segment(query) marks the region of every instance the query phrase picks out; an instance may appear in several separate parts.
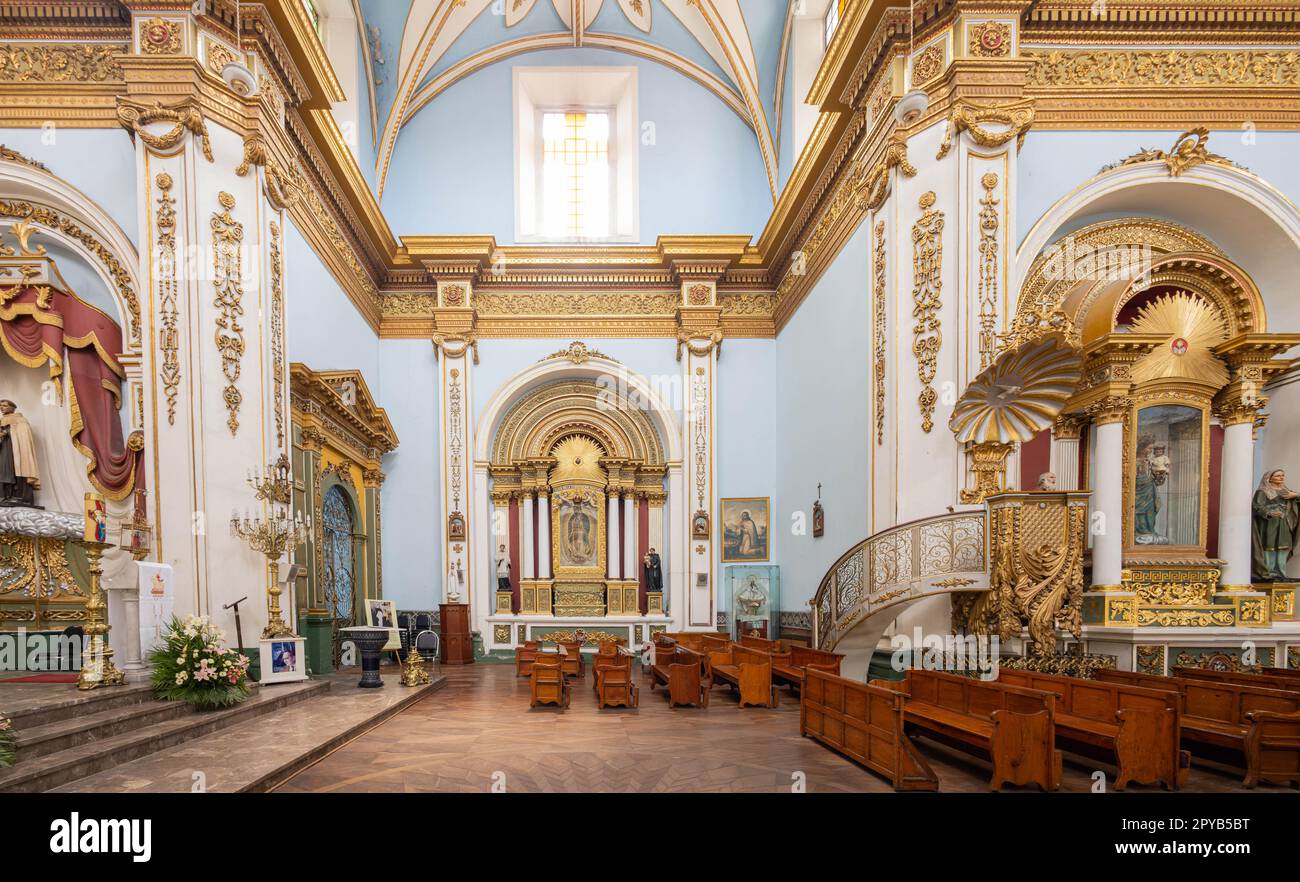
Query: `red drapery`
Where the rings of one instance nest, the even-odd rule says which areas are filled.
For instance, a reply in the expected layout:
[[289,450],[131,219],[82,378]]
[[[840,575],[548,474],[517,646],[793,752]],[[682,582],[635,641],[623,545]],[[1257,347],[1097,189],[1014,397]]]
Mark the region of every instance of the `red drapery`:
[[143,451],[127,449],[120,420],[121,384],[125,374],[116,358],[122,349],[121,330],[111,318],[74,296],[51,287],[43,285],[0,289],[0,341],[9,356],[25,366],[36,368],[48,363],[51,379],[59,379],[66,370],[71,381],[65,385],[71,397],[71,442],[88,459],[87,474],[92,484],[109,499],[120,500],[132,494],[138,478],[143,480],[143,469],[137,467]]

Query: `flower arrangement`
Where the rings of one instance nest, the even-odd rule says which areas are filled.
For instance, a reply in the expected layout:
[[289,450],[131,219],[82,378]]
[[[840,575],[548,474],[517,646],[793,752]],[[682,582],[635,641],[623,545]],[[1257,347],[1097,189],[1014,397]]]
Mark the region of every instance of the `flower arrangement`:
[[183,619],[173,617],[167,628],[163,644],[152,652],[149,659],[153,667],[152,681],[155,694],[161,699],[186,701],[200,709],[214,709],[232,706],[248,698],[247,670],[250,662],[247,657],[226,647],[224,633],[205,616],[189,616]]
[[0,768],[11,766],[15,762],[16,754],[13,726],[10,720],[0,714]]

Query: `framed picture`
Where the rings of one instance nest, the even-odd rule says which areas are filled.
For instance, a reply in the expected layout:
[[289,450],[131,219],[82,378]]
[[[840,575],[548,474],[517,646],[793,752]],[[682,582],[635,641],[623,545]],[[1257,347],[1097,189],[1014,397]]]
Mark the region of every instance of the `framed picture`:
[[757,562],[770,560],[769,543],[770,497],[749,497],[745,498],[724,498],[720,500],[720,527],[723,562]]
[[400,633],[397,624],[397,615],[394,601],[379,599],[366,599],[366,623],[372,627],[385,628],[389,630],[389,638],[382,651],[401,651]]
[[278,637],[259,640],[260,663],[259,668],[259,682],[264,685],[288,682],[298,682],[308,679],[307,670],[307,661],[304,637]]

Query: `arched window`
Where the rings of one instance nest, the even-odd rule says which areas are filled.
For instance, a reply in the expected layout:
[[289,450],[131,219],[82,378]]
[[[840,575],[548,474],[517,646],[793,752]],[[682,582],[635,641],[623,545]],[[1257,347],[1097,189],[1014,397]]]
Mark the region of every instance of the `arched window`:
[[336,637],[334,642],[335,662],[337,667],[339,643],[337,636],[338,629],[356,624],[356,601],[353,547],[354,522],[351,503],[340,486],[332,486],[325,492],[323,502],[323,531],[322,535],[324,570],[323,576],[325,597],[333,618]]

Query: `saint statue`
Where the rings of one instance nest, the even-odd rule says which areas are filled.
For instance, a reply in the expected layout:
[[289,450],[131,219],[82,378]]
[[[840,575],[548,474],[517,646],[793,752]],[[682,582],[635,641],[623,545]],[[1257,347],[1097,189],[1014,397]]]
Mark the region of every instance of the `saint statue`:
[[659,592],[663,590],[661,559],[655,548],[651,547],[643,560],[646,576],[647,591]]
[[1253,498],[1252,538],[1253,578],[1257,581],[1271,582],[1288,580],[1285,569],[1300,536],[1300,495],[1286,488],[1284,469],[1275,469],[1265,473]]
[[1156,533],[1156,521],[1160,508],[1160,503],[1157,493],[1157,487],[1164,484],[1169,471],[1157,467],[1160,460],[1152,455],[1152,450],[1157,446],[1149,436],[1139,439],[1136,460],[1134,494],[1134,515],[1135,539],[1138,543],[1147,544],[1160,543],[1160,538]]
[[9,400],[0,400],[0,506],[12,507],[16,506],[37,507],[34,502],[34,490],[39,487],[39,475],[33,435],[27,419],[17,411],[15,403]]
[[506,551],[506,545],[500,544],[498,551],[498,558],[496,566],[496,570],[498,582],[498,592],[511,592],[511,564],[509,556]]

